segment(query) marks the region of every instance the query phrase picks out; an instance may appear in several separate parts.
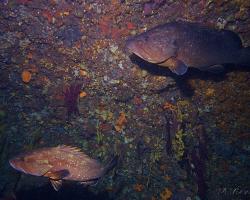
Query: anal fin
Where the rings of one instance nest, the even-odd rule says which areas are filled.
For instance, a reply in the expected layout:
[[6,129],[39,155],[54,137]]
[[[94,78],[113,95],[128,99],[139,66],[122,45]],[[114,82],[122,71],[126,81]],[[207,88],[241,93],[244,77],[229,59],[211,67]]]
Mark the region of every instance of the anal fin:
[[54,180],[50,179],[51,184],[56,191],[57,191],[61,188],[62,184],[62,180]]
[[80,182],[80,184],[86,186],[90,186],[88,185],[92,186],[96,185],[98,183],[98,179],[96,180],[92,180]]
[[224,67],[224,66],[217,64],[219,65],[213,65],[208,67],[207,70],[208,71],[213,73],[217,73],[215,74],[220,73],[221,73],[225,70]]

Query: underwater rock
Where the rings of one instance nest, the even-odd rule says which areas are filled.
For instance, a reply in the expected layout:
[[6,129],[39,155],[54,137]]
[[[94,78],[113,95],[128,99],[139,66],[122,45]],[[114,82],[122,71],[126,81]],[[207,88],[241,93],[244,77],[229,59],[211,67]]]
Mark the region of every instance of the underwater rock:
[[15,33],[7,32],[9,33],[4,33],[0,32],[0,50],[2,50],[10,48],[14,46],[17,40],[17,36],[16,38]]
[[154,1],[150,1],[144,4],[143,12],[145,16],[149,16],[153,14],[154,11],[158,9],[166,3],[166,0],[152,0]]
[[220,156],[224,158],[225,159],[230,159],[232,156],[234,152],[234,149],[232,145],[228,144],[225,143],[221,141],[220,143],[216,143],[214,147],[215,149],[215,154],[216,152],[217,156]]
[[77,41],[82,37],[82,33],[79,28],[79,27],[75,25],[73,26],[65,26],[57,33],[57,37],[64,42],[65,45],[69,47],[72,47],[76,41]]

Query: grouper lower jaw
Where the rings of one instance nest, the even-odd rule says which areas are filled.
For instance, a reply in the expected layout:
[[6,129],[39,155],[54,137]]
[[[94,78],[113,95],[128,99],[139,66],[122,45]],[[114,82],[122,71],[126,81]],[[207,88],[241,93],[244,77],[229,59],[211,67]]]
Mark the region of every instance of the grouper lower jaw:
[[165,56],[158,57],[162,54],[152,54],[152,50],[149,48],[145,48],[143,44],[143,41],[133,40],[134,39],[129,39],[128,41],[127,39],[125,46],[129,53],[132,54],[133,54],[141,58],[142,59],[146,60],[148,62],[155,64],[161,63],[165,61],[169,57],[163,57]]
[[136,45],[136,43],[135,45],[132,41],[130,44],[129,42],[126,46],[126,47],[129,51],[130,54],[133,54],[147,61],[153,63],[157,63],[155,62],[147,55],[146,54],[146,53],[143,49],[139,50],[138,49]]

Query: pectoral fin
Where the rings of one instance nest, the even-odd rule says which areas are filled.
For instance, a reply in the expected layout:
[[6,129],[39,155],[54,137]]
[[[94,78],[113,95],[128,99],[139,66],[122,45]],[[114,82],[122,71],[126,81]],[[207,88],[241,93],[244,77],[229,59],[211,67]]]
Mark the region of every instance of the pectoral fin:
[[50,179],[51,184],[56,191],[57,191],[61,188],[62,184],[62,180],[54,180]]
[[44,176],[54,180],[58,180],[62,179],[67,176],[69,175],[69,171],[65,169],[62,170],[54,171],[51,170],[44,174]]
[[170,58],[164,62],[159,64],[161,66],[167,67],[174,73],[178,75],[182,75],[186,73],[187,72],[187,68],[188,68],[182,61],[175,58]]

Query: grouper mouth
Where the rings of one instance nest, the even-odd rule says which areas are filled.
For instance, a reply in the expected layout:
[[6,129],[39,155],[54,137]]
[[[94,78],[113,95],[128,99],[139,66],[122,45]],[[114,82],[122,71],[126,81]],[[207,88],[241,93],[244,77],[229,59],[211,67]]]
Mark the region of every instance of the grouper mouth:
[[132,55],[132,53],[145,60],[148,62],[156,64],[164,62],[166,60],[156,60],[152,58],[152,53],[149,53],[153,51],[152,50],[145,48],[140,47],[140,45],[132,41],[127,41],[126,46],[126,47],[129,51]]
[[151,63],[158,63],[158,62],[154,60],[150,57],[148,52],[147,51],[147,50],[140,48],[142,49],[139,49],[135,46],[137,45],[132,45],[134,44],[127,46],[127,49],[128,47],[130,53],[133,54],[134,54],[139,57]]
[[11,159],[10,161],[9,159],[9,163],[11,166],[12,167],[16,170],[22,172],[26,174],[27,174],[29,173],[25,171],[22,167],[18,166],[18,164],[17,164],[15,159]]

